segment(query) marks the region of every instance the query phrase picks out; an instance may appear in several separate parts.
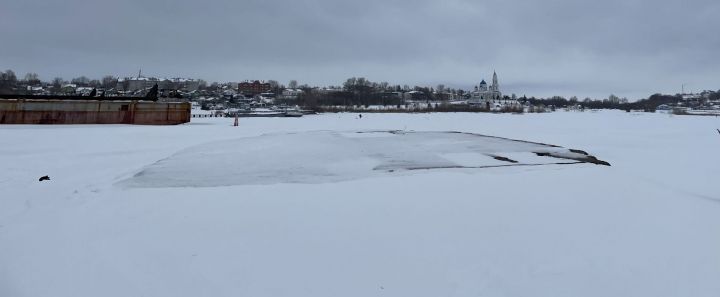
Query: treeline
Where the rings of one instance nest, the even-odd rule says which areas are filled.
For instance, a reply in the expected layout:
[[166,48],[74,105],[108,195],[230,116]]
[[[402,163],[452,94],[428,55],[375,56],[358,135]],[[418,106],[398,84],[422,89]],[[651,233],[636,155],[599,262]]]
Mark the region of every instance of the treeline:
[[315,88],[311,88],[306,86],[302,87],[303,93],[294,102],[299,105],[311,108],[319,106],[361,106],[378,105],[387,106],[404,104],[406,99],[403,94],[411,92],[410,99],[418,101],[437,101],[448,100],[454,97],[460,98],[468,94],[463,89],[446,88],[444,84],[439,84],[435,87],[400,85],[394,85],[387,82],[374,82],[362,77],[351,77],[346,80],[341,87],[332,87],[323,89]]
[[311,90],[307,90],[297,98],[295,102],[299,105],[311,108],[318,106],[358,106],[381,105],[399,105],[403,103],[403,99],[399,96],[390,92],[373,92],[365,90],[363,91],[344,91],[320,92]]
[[[574,97],[567,99],[559,96],[555,96],[550,98],[521,97],[517,100],[523,104],[536,106],[540,105],[551,106],[559,108],[574,107],[578,107],[588,109],[606,109],[635,110],[641,110],[650,112],[654,112],[660,105],[667,104],[675,104],[683,101],[682,95],[672,95],[654,94],[649,97],[633,102],[629,102],[624,98],[619,98],[616,96],[612,95],[607,98],[602,100],[586,98],[582,101]],[[701,99],[701,101],[708,100],[720,100],[720,90],[716,91],[706,91],[702,93],[707,95],[706,99]]]
[[56,77],[48,82],[41,81],[37,73],[27,73],[21,78],[18,77],[13,70],[8,70],[4,71],[0,71],[0,94],[7,94],[11,93],[18,94],[24,94],[29,92],[28,87],[45,87],[59,93],[63,85],[69,84],[73,84],[79,87],[103,88],[107,89],[114,88],[117,84],[118,80],[115,76],[108,75],[99,80],[97,79],[91,79],[85,76],[76,77],[68,81],[60,77]]
[[[524,113],[525,111],[522,105],[507,105],[497,109],[489,109],[481,105],[454,105],[444,102],[442,103],[432,103],[405,105],[387,106],[376,106],[372,107],[359,105],[353,106],[352,105],[346,106],[339,105],[329,106],[317,106],[310,109],[319,112],[354,112],[377,113],[404,113],[411,112],[416,113],[439,112],[485,112],[508,113]],[[545,109],[537,109],[529,108],[527,112],[545,112]]]
[[6,71],[0,71],[0,94],[10,93],[11,92],[16,88],[18,80],[16,75],[12,70],[8,70]]
[[[106,75],[99,79],[95,79],[85,76],[81,76],[66,80],[61,77],[56,77],[49,81],[41,81],[37,73],[27,73],[22,77],[18,77],[13,70],[8,70],[4,71],[0,71],[0,94],[29,94],[32,92],[27,87],[40,87],[52,93],[64,93],[63,86],[70,85],[74,85],[74,87],[85,87],[108,90],[117,88],[119,81],[123,84],[125,90],[128,86],[128,80],[121,81],[118,77],[111,75]],[[209,85],[205,80],[198,80],[199,85],[199,89],[217,89],[222,87],[221,83],[214,82]]]

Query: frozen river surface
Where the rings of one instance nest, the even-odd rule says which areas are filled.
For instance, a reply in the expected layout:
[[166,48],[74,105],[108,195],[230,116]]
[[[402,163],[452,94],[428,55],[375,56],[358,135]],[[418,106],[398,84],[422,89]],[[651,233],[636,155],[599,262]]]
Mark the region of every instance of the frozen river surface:
[[[74,126],[0,126],[0,296],[18,297],[61,296],[642,296],[717,296],[720,291],[720,142],[718,118],[618,112],[559,112],[544,114],[365,114],[361,120],[355,114],[328,114],[298,118],[247,118],[234,128],[231,119],[208,118],[177,126],[78,125]],[[577,162],[584,156],[580,149],[613,166]],[[37,181],[42,175],[50,175],[51,181]]]

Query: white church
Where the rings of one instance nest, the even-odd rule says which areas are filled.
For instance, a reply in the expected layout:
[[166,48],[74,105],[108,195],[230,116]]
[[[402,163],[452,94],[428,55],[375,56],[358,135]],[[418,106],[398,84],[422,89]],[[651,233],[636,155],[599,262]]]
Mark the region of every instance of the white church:
[[508,105],[518,104],[517,100],[513,100],[508,98],[506,100],[502,95],[500,89],[496,72],[493,72],[492,84],[488,86],[484,79],[480,83],[471,94],[471,99],[467,102],[472,105],[483,105],[489,108],[499,108],[503,106]]

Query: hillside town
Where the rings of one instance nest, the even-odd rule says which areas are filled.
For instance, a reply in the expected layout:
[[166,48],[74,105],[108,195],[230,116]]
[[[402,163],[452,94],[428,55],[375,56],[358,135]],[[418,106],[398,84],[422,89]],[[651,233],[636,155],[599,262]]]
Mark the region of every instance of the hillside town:
[[558,96],[541,98],[503,94],[497,72],[493,71],[489,85],[481,75],[478,83],[469,90],[449,88],[442,84],[435,86],[413,86],[371,81],[362,77],[347,78],[341,85],[312,86],[292,80],[284,84],[274,80],[249,79],[238,82],[210,83],[201,79],[176,77],[168,78],[144,75],[141,70],[135,75],[126,77],[106,76],[99,80],[83,76],[67,80],[56,78],[50,81],[41,81],[36,73],[29,73],[19,79],[11,69],[0,73],[0,94],[51,95],[68,95],[116,97],[142,97],[156,85],[158,89],[158,96],[161,102],[179,101],[192,103],[194,117],[246,115],[257,112],[270,115],[276,111],[292,109],[319,112],[355,111],[376,112],[472,111],[505,112],[544,112],[562,108],[568,110],[601,109],[612,109],[672,112],[677,114],[708,115],[720,115],[720,91],[707,90],[696,93],[680,93],[672,95],[656,94],[634,102],[611,94],[606,99],[586,98],[582,100],[576,97],[566,98]]

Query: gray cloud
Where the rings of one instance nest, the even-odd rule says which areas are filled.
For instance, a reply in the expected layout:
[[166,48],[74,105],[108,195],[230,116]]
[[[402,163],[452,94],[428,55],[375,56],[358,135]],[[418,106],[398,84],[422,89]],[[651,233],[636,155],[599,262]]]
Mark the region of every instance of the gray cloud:
[[244,1],[213,0],[209,1],[102,1],[70,0],[62,1],[4,0],[0,12],[0,68],[9,68],[21,73],[35,71],[47,80],[57,75],[68,79],[82,74],[97,77],[107,74],[130,75],[140,68],[146,73],[161,76],[188,76],[220,81],[236,81],[255,78],[326,85],[339,84],[349,76],[364,76],[372,80],[404,84],[446,84],[468,88],[497,70],[505,92],[539,96],[562,95],[601,97],[613,93],[631,98],[643,97],[655,92],[677,92],[683,82],[695,90],[720,88],[718,71],[720,46],[720,2],[708,0],[677,1],[621,0],[598,1],[462,0],[429,1],[393,0],[343,1],[331,0],[271,1],[248,0]]

